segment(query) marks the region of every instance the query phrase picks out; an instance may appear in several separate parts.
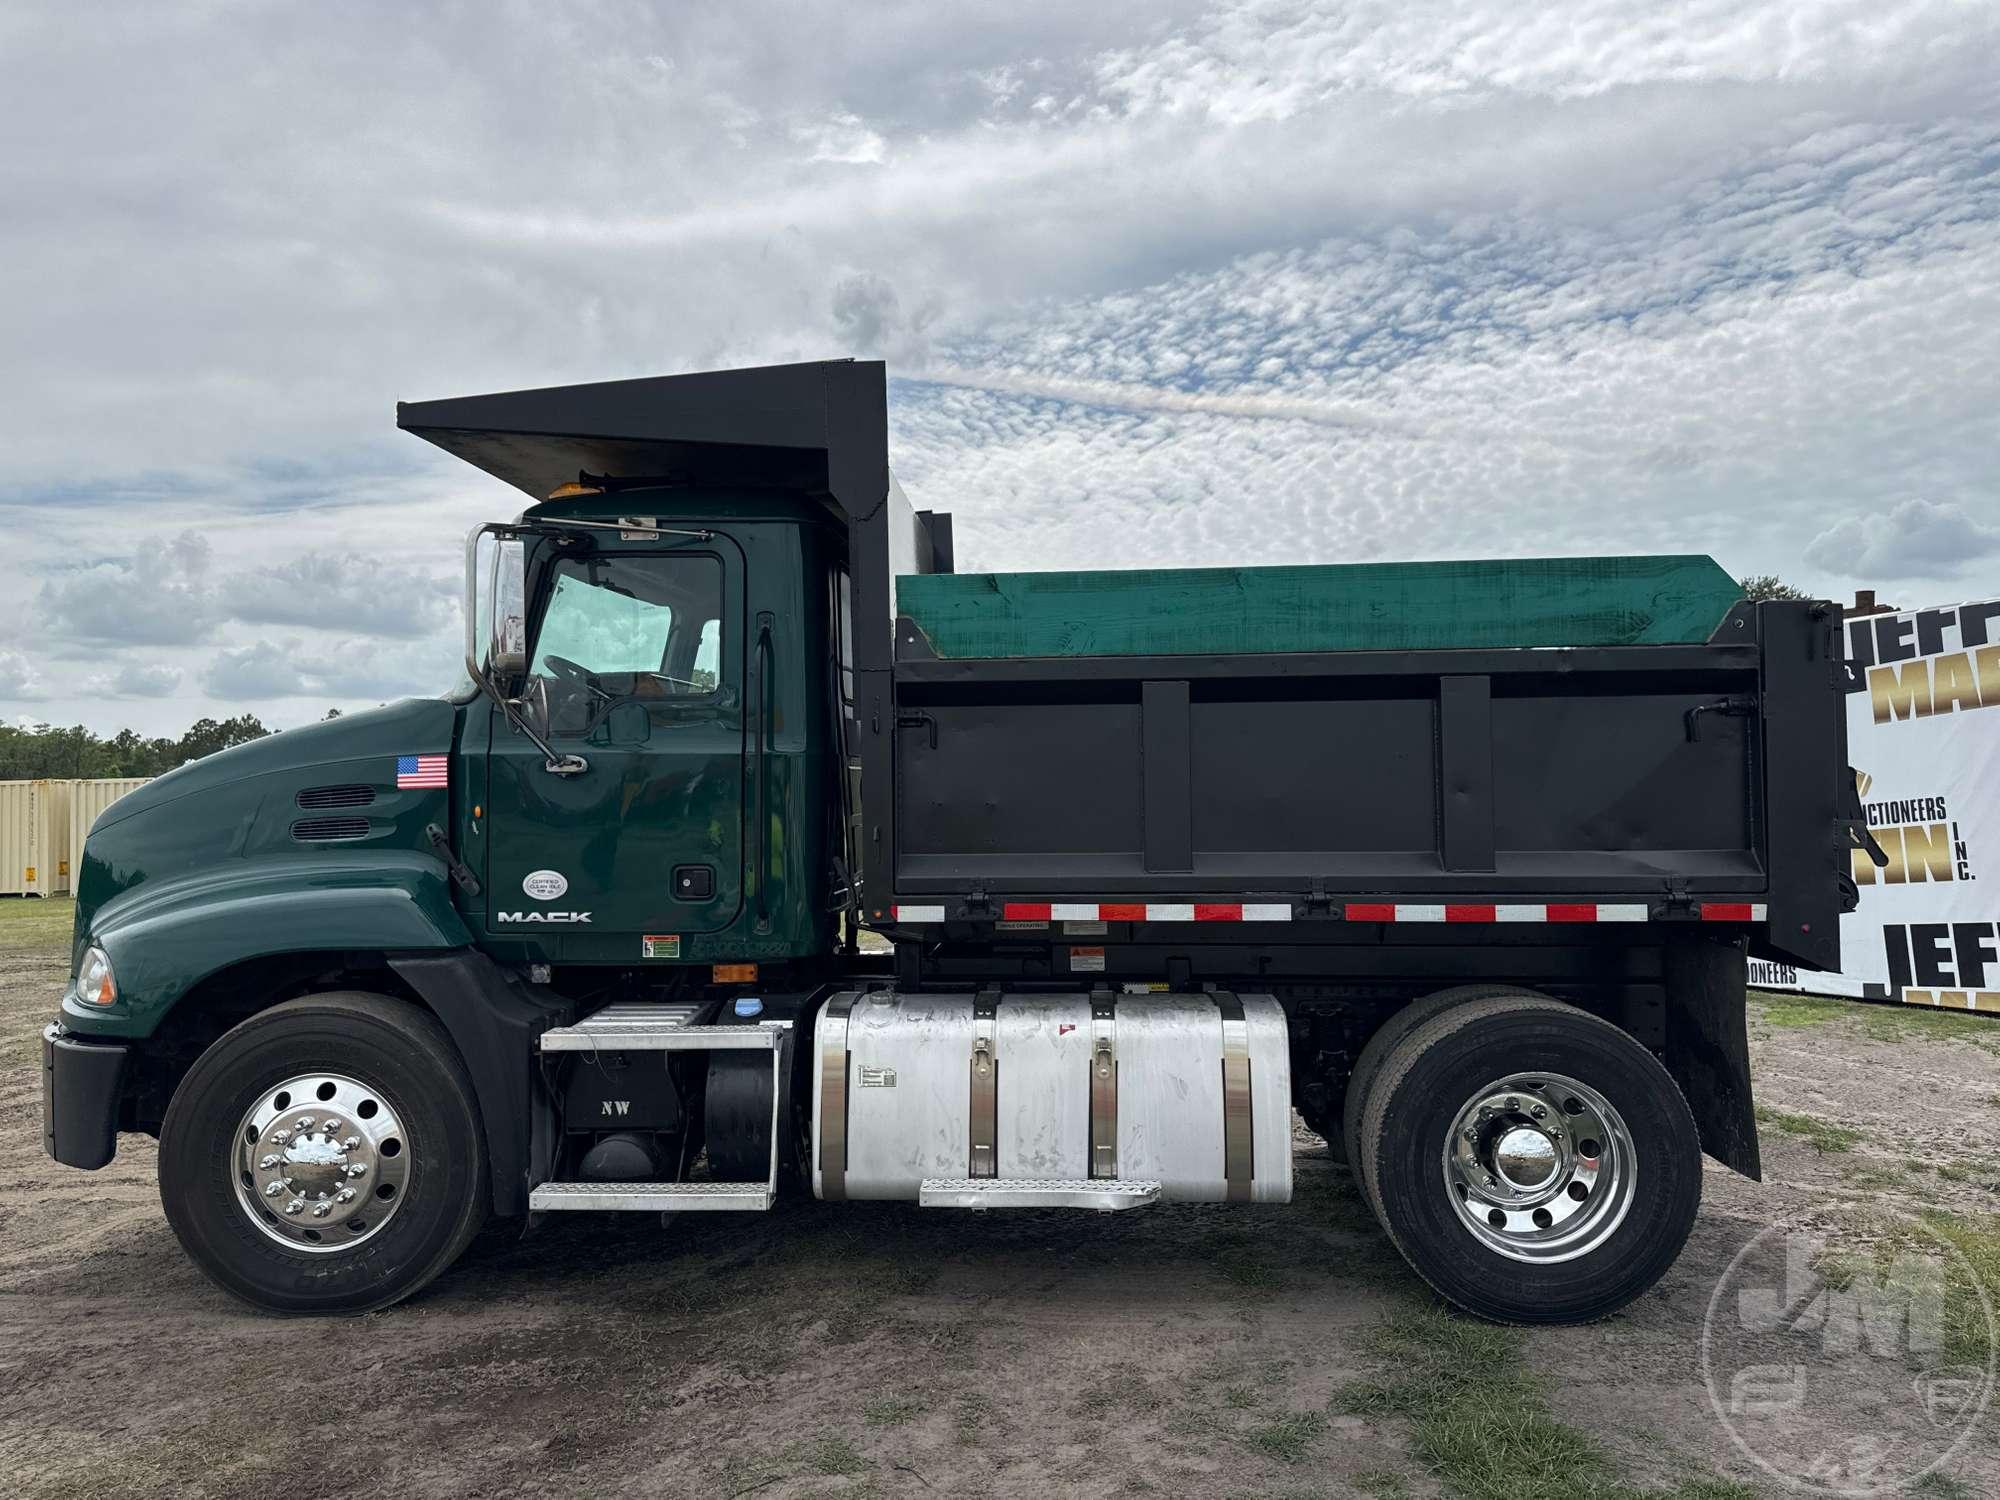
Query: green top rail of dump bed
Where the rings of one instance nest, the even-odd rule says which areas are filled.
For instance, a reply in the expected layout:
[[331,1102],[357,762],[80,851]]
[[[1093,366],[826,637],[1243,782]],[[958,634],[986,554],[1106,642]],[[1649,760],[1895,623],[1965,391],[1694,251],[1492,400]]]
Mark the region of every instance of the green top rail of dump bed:
[[898,654],[960,659],[1133,655],[1197,655],[1385,650],[1631,646],[1706,642],[1743,591],[1712,558],[1698,554],[1603,557],[1052,573],[924,574],[897,578]]

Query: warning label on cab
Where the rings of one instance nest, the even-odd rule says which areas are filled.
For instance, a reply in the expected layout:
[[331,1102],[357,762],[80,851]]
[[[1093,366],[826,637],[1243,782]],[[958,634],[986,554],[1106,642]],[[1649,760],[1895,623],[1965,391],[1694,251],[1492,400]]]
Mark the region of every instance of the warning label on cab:
[[659,935],[647,934],[642,937],[642,956],[646,958],[677,959],[681,957],[681,935]]

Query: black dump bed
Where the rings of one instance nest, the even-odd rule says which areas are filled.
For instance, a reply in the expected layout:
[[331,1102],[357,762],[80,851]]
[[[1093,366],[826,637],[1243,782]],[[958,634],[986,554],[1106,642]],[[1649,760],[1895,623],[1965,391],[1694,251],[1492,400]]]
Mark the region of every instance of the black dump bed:
[[1705,645],[900,661],[896,670],[897,900],[967,916],[969,897],[1035,919],[1039,904],[1193,903],[1279,905],[1288,919],[1547,920],[1579,920],[1720,920],[1769,926],[1763,947],[1809,965],[1834,963],[1846,847],[1844,720],[1832,614],[1806,603],[1739,605]]

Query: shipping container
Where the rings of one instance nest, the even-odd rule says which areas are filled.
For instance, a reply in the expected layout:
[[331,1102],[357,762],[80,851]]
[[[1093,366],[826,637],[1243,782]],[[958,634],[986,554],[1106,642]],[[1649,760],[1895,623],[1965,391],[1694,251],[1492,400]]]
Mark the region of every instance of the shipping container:
[[68,808],[65,823],[67,838],[63,863],[59,866],[62,891],[73,893],[86,837],[95,820],[117,800],[145,783],[150,778],[101,778],[77,780],[69,784]]
[[0,895],[49,895],[67,887],[60,872],[67,858],[69,783],[44,779],[0,782]]

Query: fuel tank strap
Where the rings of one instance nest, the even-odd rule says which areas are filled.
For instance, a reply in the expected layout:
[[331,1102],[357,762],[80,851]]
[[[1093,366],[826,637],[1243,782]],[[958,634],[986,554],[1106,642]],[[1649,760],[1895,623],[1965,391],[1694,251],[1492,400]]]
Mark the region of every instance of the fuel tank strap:
[[1254,1145],[1252,1110],[1252,1074],[1249,1043],[1249,1030],[1241,1001],[1233,994],[1217,993],[1212,997],[1221,1014],[1223,1047],[1222,1058],[1224,1163],[1228,1202],[1249,1202],[1253,1197]]
[[979,992],[974,1001],[970,1074],[969,1179],[994,1178],[997,1174],[997,1056],[995,1044],[996,1014],[1001,995],[996,988]]
[[856,996],[844,993],[828,1003],[827,1019],[840,1027],[840,1047],[824,1046],[820,1049],[821,1087],[821,1107],[818,1132],[821,1176],[821,1198],[830,1201],[844,1199],[847,1155],[849,1049],[847,1043],[847,1024]]
[[1090,1130],[1089,1172],[1092,1179],[1116,1179],[1118,1175],[1117,1137],[1118,1131],[1118,1105],[1115,998],[1109,990],[1098,990],[1091,993]]

